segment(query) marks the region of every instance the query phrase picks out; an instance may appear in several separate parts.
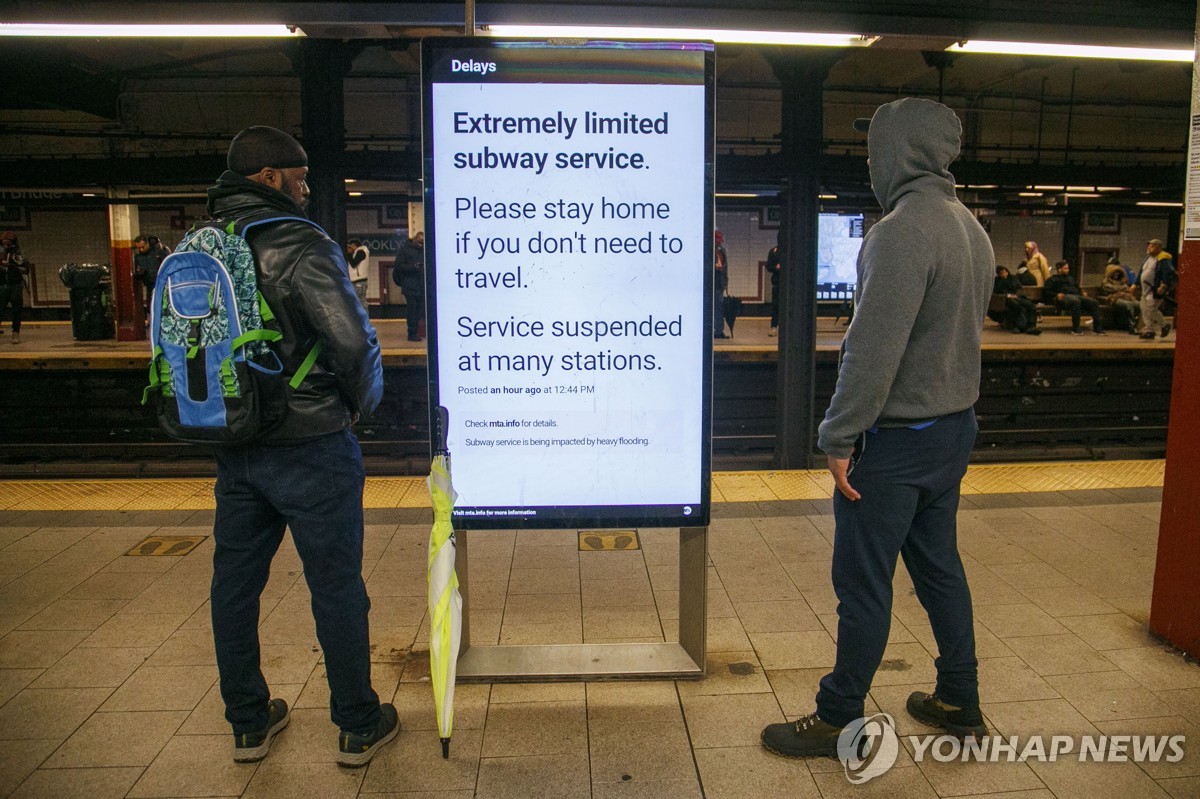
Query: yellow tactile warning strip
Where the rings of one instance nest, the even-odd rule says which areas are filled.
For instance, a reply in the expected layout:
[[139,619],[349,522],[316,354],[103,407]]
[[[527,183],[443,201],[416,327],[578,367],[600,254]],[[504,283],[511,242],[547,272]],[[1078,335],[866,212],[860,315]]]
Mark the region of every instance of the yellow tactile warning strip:
[[174,536],[156,535],[148,537],[127,552],[125,556],[184,556],[204,541],[208,537],[202,535]]
[[578,532],[578,550],[583,551],[631,551],[640,549],[640,544],[636,530],[599,531],[586,530]]
[[[202,510],[214,508],[213,481],[204,479],[136,480],[110,480],[0,481],[0,510]],[[1136,461],[1078,462],[970,466],[961,491],[965,495],[1043,492],[1088,489],[1160,487],[1163,480],[1164,460]],[[829,499],[833,490],[833,480],[825,470],[797,470],[752,472],[719,472],[712,475],[713,502],[732,502]],[[424,477],[383,477],[367,479],[363,505],[368,508],[421,508],[430,506]]]

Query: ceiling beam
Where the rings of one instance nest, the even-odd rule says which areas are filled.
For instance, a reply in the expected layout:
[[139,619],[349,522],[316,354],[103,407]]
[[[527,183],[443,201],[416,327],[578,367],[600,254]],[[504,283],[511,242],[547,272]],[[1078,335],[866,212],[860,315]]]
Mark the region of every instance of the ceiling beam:
[[[33,188],[49,188],[65,186],[114,186],[137,185],[154,186],[203,185],[213,182],[225,168],[225,156],[214,154],[196,156],[50,159],[0,159],[0,169],[5,185]],[[1100,174],[1094,165],[1023,164],[960,160],[950,167],[959,183],[1016,187],[1028,185],[1093,185],[1101,173],[1105,184],[1182,197],[1185,180],[1185,165],[1106,167]],[[421,177],[420,153],[415,150],[401,151],[348,151],[342,156],[343,176],[379,181],[414,181]],[[717,155],[718,190],[729,191],[742,187],[777,186],[782,173],[779,155]],[[864,157],[847,155],[825,155],[820,162],[820,179],[826,187],[842,186],[868,194],[869,178]],[[737,175],[735,180],[722,177]]]

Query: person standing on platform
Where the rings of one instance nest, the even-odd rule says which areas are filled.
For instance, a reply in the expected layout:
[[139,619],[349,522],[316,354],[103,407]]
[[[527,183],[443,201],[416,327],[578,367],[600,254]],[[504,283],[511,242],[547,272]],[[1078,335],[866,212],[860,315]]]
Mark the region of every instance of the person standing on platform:
[[936,687],[932,693],[914,692],[906,705],[913,717],[962,737],[987,734],[980,710],[971,596],[957,547],[956,522],[960,486],[978,430],[973,409],[980,388],[982,327],[992,292],[995,257],[989,238],[971,212],[956,197],[950,163],[960,154],[961,124],[952,109],[931,100],[906,98],[880,106],[871,120],[856,120],[855,129],[867,131],[871,186],[886,214],[867,234],[858,260],[858,309],[844,339],[835,393],[819,430],[818,446],[825,452],[837,488],[834,493],[835,533],[832,574],[839,615],[835,666],[820,682],[815,711],[795,721],[768,725],[760,736],[766,749],[787,757],[835,756],[842,728],[864,716],[864,701],[886,649],[891,621],[893,573],[902,555],[919,599],[928,614],[938,648]]
[[0,235],[0,315],[6,307],[11,307],[12,317],[12,329],[11,344],[16,345],[21,343],[20,333],[24,300],[24,279],[30,268],[21,251],[16,235],[9,230]]
[[347,256],[350,279],[360,303],[364,310],[368,309],[367,293],[371,263],[370,251],[360,239],[349,239],[347,250]]
[[1044,286],[1053,274],[1047,258],[1039,250],[1037,241],[1026,241],[1023,246],[1026,256],[1025,265],[1035,281],[1034,285]]
[[[377,407],[383,392],[381,354],[376,335],[350,284],[342,249],[320,229],[299,219],[270,222],[251,230],[248,240],[255,256],[258,286],[285,336],[277,347],[287,375],[296,371],[318,343],[320,354],[300,387],[287,393],[287,414],[282,424],[253,445],[216,447],[217,472],[211,612],[221,693],[234,735],[234,761],[260,761],[291,717],[285,700],[272,698],[260,666],[259,633],[260,598],[286,527],[290,529],[312,597],[312,610],[326,665],[332,721],[339,727],[337,761],[344,766],[364,766],[400,729],[394,706],[382,704],[372,686],[368,618],[370,603],[362,577],[364,470],[360,448],[350,425]],[[208,192],[208,213],[220,223],[258,217],[303,217],[308,195],[306,152],[292,136],[275,128],[258,126],[245,129],[232,140],[227,157],[228,169]]]
[[406,306],[407,340],[414,342],[422,340],[421,328],[425,315],[424,235],[419,230],[412,238],[405,241],[398,250],[393,267],[393,280],[400,288],[405,298]]
[[1170,333],[1171,325],[1167,323],[1162,311],[1163,300],[1169,291],[1174,288],[1177,281],[1177,275],[1171,254],[1163,250],[1163,242],[1156,238],[1147,243],[1147,257],[1143,264],[1139,278],[1141,289],[1141,307],[1143,326],[1142,339],[1153,340],[1158,332],[1164,338]]
[[769,251],[764,268],[770,276],[771,286],[771,311],[769,335],[773,337],[778,335],[779,313],[779,285],[782,266],[782,260],[780,252],[781,246],[777,238],[777,244]]
[[728,258],[726,249],[724,245],[724,234],[717,229],[714,233],[714,305],[713,334],[715,339],[724,339],[728,337],[724,334],[725,325],[725,294],[728,284]]
[[139,300],[145,313],[149,314],[149,307],[159,269],[169,252],[156,237],[148,237],[144,235],[139,235],[133,240],[134,252],[133,258],[134,264],[133,272]]
[[1093,332],[1098,335],[1105,335],[1099,312],[1099,303],[1094,299],[1084,296],[1070,273],[1070,263],[1061,259],[1056,265],[1056,274],[1049,279],[1043,288],[1043,302],[1055,305],[1071,315],[1072,326],[1071,335],[1082,335],[1081,324],[1081,314],[1085,313],[1091,316]]

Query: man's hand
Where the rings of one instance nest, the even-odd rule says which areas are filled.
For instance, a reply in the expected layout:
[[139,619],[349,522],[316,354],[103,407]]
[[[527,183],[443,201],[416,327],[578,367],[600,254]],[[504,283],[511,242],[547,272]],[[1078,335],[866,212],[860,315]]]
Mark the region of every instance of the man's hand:
[[862,496],[848,483],[848,474],[850,463],[850,458],[836,458],[828,455],[828,468],[834,478],[837,489],[850,501],[858,501]]

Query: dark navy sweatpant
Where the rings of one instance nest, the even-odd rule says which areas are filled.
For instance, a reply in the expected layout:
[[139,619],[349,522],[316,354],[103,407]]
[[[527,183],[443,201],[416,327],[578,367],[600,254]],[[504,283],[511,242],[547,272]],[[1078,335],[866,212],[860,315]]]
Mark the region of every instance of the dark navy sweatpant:
[[838,727],[863,716],[865,698],[884,653],[891,623],[892,583],[898,555],[903,557],[919,599],[929,617],[938,648],[936,694],[948,703],[959,706],[978,705],[978,680],[970,592],[957,547],[956,522],[960,486],[978,430],[973,408],[943,417],[925,429],[885,428],[862,434],[856,447],[849,483],[863,496],[854,503],[835,491],[834,504],[836,525],[832,573],[833,585],[839,601],[838,645],[834,670],[822,679],[816,701],[819,718]]

